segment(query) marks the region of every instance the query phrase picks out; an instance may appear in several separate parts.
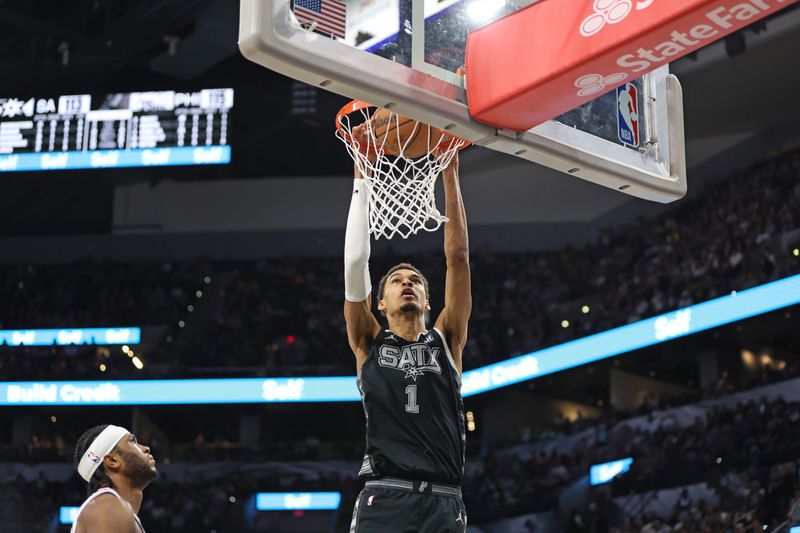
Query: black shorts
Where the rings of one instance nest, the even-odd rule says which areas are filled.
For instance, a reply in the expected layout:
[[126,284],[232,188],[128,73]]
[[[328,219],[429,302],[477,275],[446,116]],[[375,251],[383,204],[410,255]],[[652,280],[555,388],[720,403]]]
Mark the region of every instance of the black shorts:
[[367,481],[356,501],[350,528],[350,533],[464,533],[466,529],[467,519],[460,489],[456,486],[391,478]]

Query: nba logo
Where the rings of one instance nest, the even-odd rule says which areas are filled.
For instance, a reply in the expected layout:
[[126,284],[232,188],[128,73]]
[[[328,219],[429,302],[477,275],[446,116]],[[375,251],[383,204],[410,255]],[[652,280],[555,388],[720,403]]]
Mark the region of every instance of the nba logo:
[[631,83],[627,83],[616,89],[617,105],[618,138],[623,143],[635,147],[639,147],[638,100],[638,91],[635,85]]
[[101,460],[101,458],[95,453],[89,450],[88,455],[89,459],[95,463],[99,464]]

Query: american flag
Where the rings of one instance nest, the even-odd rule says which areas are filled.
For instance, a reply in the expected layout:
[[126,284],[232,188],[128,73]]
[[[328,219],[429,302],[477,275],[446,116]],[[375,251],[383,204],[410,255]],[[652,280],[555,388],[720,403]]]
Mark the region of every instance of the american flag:
[[344,39],[346,28],[346,7],[345,3],[339,0],[294,0],[294,14],[301,23],[312,25],[310,24],[317,23],[316,28],[325,33]]

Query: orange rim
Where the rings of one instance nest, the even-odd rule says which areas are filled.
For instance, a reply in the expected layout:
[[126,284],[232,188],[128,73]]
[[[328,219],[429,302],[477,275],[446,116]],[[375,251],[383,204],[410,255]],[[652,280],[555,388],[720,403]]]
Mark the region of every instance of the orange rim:
[[[353,100],[342,107],[338,112],[336,116],[336,127],[340,134],[346,139],[348,143],[353,143],[353,139],[349,132],[345,131],[343,123],[344,117],[363,109],[371,107],[378,107],[359,100]],[[461,141],[463,144],[456,149],[459,151],[471,145],[470,142],[451,134],[444,130],[437,128],[444,133],[444,138],[431,152],[444,147],[454,139]],[[371,152],[375,153],[377,152],[375,143],[367,143]]]

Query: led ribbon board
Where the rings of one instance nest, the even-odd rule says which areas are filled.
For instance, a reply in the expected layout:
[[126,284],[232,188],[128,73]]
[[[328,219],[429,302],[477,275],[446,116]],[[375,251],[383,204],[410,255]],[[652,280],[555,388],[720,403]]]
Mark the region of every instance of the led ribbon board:
[[626,458],[609,462],[590,466],[590,485],[592,486],[607,483],[613,481],[613,479],[622,474],[629,471],[631,466],[634,462],[634,458]]
[[77,518],[78,515],[79,507],[75,506],[62,506],[59,510],[59,522],[62,524],[73,524]]
[[[628,325],[466,372],[462,376],[462,394],[467,397],[600,360],[800,303],[800,274]],[[88,381],[72,382],[0,382],[0,405],[92,405],[199,404],[360,401],[355,377],[334,377],[162,380]]]
[[258,403],[360,401],[355,377],[273,378],[157,380],[86,381],[68,382],[10,382],[0,383],[0,405],[140,405]]
[[697,304],[672,312],[538,351],[464,373],[462,381],[462,395],[469,396],[593,362],[667,341],[800,303],[800,274],[743,291]]
[[88,344],[93,345],[108,345],[139,344],[141,337],[141,329],[137,327],[119,327],[117,328],[83,328],[59,329],[0,330],[0,344],[5,344],[9,346],[49,346],[56,345],[60,346]]
[[256,510],[261,511],[314,510],[338,510],[341,500],[341,494],[338,492],[320,492],[290,493],[277,492],[273,493],[256,493]]
[[170,91],[119,93],[104,95],[63,95],[51,98],[0,98],[0,171],[18,171],[221,164],[230,163],[231,148],[228,142],[228,116],[233,104],[233,88],[224,88],[185,92]]

